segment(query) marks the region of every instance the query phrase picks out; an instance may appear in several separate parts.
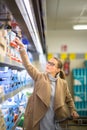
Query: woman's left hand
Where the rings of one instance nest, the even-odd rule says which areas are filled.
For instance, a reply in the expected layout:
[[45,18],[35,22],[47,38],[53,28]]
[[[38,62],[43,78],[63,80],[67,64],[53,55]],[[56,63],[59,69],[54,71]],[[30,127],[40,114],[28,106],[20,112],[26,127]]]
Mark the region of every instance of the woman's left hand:
[[75,111],[74,110],[71,114],[71,116],[75,119],[79,117],[78,113]]

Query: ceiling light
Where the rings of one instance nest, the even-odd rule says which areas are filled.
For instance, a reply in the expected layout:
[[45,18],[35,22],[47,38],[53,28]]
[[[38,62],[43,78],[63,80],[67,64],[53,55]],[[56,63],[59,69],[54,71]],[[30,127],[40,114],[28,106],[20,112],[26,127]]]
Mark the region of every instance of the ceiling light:
[[87,25],[74,25],[73,28],[75,30],[87,30]]

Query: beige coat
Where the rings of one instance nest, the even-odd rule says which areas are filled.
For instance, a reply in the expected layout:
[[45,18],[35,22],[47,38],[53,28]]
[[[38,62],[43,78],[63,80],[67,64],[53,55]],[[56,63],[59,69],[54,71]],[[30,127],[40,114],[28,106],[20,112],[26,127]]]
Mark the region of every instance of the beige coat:
[[[39,126],[41,118],[45,115],[48,109],[50,104],[50,100],[51,90],[50,83],[48,77],[48,75],[44,73],[39,72],[34,66],[30,64],[27,56],[25,51],[22,50],[20,53],[23,61],[23,63],[29,74],[33,79],[35,84],[34,87],[34,91],[32,95],[29,99],[26,109],[25,114],[25,119],[24,124],[25,130],[39,130]],[[69,114],[66,109],[65,104],[67,104],[69,108],[70,113],[75,110],[74,102],[73,101],[70,93],[68,87],[66,80],[64,80],[60,78],[58,78],[56,88],[54,100],[54,107],[55,117],[56,119],[60,119],[68,116]]]

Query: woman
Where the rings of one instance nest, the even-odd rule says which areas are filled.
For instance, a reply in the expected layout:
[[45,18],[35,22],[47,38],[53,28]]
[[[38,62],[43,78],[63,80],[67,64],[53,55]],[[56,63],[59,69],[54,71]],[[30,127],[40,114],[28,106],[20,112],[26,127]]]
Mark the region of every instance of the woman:
[[[62,71],[62,65],[61,61],[53,57],[53,58],[49,60],[46,66],[46,73],[42,73],[33,66],[29,61],[29,59],[25,50],[23,43],[17,38],[16,37],[15,42],[19,47],[19,51],[24,65],[27,71],[34,81],[34,91],[32,95],[29,99],[27,105],[25,113],[24,126],[25,129],[23,130],[55,130],[55,123],[54,125],[55,120],[64,118],[70,115],[71,115],[75,118],[79,117],[78,116],[77,112],[76,112],[73,100],[69,91],[67,83],[65,79],[64,80],[64,75]],[[65,103],[66,105],[67,103],[69,110],[69,112],[67,112]]]

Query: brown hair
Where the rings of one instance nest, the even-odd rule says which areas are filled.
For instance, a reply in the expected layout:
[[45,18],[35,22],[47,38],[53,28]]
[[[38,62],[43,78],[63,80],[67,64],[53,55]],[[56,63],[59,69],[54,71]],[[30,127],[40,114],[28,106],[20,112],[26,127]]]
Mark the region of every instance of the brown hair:
[[60,68],[60,70],[59,74],[60,78],[65,79],[65,75],[62,69],[63,67],[62,61],[59,59],[55,57],[53,58],[56,59],[58,62],[58,68]]

